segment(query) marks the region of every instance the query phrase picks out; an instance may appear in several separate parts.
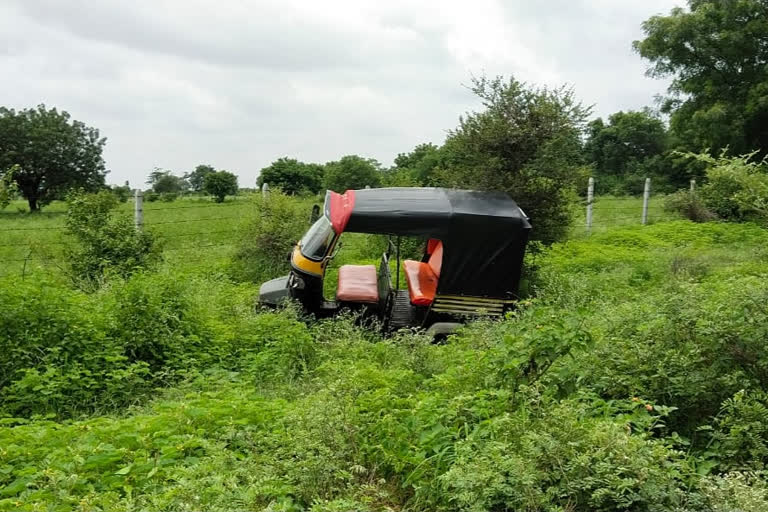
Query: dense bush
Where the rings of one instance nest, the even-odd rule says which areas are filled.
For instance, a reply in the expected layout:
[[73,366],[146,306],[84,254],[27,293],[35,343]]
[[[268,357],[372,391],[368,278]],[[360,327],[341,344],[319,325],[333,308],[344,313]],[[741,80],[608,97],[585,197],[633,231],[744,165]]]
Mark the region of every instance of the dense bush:
[[253,197],[253,207],[249,216],[245,219],[242,231],[232,265],[232,274],[237,280],[256,282],[261,282],[286,273],[289,268],[289,256],[292,248],[302,236],[309,226],[310,207],[277,192],[272,192],[265,198],[259,195]]
[[114,212],[118,203],[117,198],[110,192],[105,190],[95,194],[78,193],[69,197],[66,223],[67,231],[77,240],[77,245],[67,252],[72,279],[81,286],[91,288],[100,284],[106,278],[111,275],[126,277],[139,270],[151,267],[159,258],[159,250],[153,234],[145,230],[136,230],[132,220],[128,215],[121,215]]
[[683,217],[695,222],[706,222],[716,220],[717,216],[705,205],[703,200],[700,195],[693,191],[685,190],[681,190],[667,196],[664,200],[664,210],[672,212],[676,212],[682,215]]
[[[388,338],[356,326],[354,317],[304,323],[292,309],[261,314],[253,310],[255,286],[176,272],[142,273],[88,295],[48,283],[13,282],[0,289],[0,345],[11,348],[2,360],[1,415],[27,416],[0,420],[0,464],[0,510],[89,508],[95,510],[387,510],[634,510],[639,511],[766,510],[768,495],[765,484],[768,364],[763,348],[768,340],[765,281],[768,276],[768,233],[754,224],[673,222],[613,230],[553,246],[537,256],[539,270],[532,287],[538,295],[502,320],[471,323],[440,345],[420,333],[400,332]],[[168,382],[176,383],[150,404],[123,414],[69,422],[29,421],[28,414],[55,412],[63,415],[131,404]]]
[[764,223],[768,222],[768,164],[764,161],[754,161],[753,154],[731,157],[727,157],[724,153],[715,158],[707,153],[701,154],[688,154],[687,156],[707,166],[706,173],[707,182],[700,188],[700,194],[705,205],[720,218],[727,220],[739,221],[750,220]]
[[562,239],[567,232],[571,217],[570,204],[575,197],[575,186],[581,174],[583,155],[581,137],[589,110],[579,103],[570,89],[563,87],[553,89],[537,88],[516,80],[499,77],[492,79],[483,77],[473,81],[472,89],[482,102],[483,110],[466,114],[456,129],[450,131],[441,150],[441,167],[432,172],[432,182],[444,186],[507,192],[521,207],[531,219],[534,228],[531,233],[533,239],[548,243]]

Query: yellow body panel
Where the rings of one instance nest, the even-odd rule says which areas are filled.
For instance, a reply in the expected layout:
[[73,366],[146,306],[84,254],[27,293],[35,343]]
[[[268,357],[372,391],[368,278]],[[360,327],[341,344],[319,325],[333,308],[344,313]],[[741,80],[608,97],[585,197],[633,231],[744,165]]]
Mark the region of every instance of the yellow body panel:
[[298,243],[294,249],[292,256],[292,266],[301,271],[320,277],[322,277],[324,273],[324,269],[323,262],[317,262],[305,257],[301,252],[300,246]]

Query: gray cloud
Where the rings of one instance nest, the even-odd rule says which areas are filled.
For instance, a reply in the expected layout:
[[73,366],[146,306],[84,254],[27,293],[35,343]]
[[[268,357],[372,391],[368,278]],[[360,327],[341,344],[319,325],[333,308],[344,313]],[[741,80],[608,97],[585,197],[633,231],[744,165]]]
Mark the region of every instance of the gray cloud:
[[220,0],[216,3],[184,0],[124,2],[117,0],[100,1],[10,0],[0,3],[0,94],[5,105],[21,109],[42,102],[67,110],[76,118],[97,127],[109,138],[105,154],[113,182],[140,183],[155,164],[182,172],[203,161],[239,173],[243,185],[253,185],[259,169],[283,154],[321,163],[354,152],[389,162],[397,154],[425,141],[441,142],[460,114],[477,105],[470,92],[461,86],[474,73],[503,74],[543,85],[572,84],[583,102],[596,105],[596,114],[605,115],[619,109],[636,109],[649,104],[667,85],[642,76],[646,65],[631,50],[631,41],[641,36],[640,23],[649,16],[673,8],[677,1],[551,0],[544,2],[481,0],[473,2],[392,0],[386,2],[275,0],[256,1]]

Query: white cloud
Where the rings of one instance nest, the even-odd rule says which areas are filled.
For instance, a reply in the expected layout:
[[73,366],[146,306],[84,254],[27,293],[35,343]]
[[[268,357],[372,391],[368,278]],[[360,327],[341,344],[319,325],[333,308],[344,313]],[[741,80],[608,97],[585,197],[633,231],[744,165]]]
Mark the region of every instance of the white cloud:
[[7,107],[24,108],[42,102],[67,110],[76,118],[97,127],[109,138],[105,154],[112,182],[140,183],[155,164],[182,172],[204,162],[239,173],[243,185],[253,184],[259,169],[283,154],[320,163],[353,152],[389,163],[395,155],[425,141],[442,142],[446,130],[455,126],[459,115],[477,103],[463,86],[473,73],[512,74],[527,82],[552,85],[573,83],[577,95],[603,115],[619,109],[636,109],[651,103],[666,84],[643,77],[644,63],[631,50],[631,41],[641,36],[640,23],[651,15],[671,9],[676,1],[552,0],[541,2],[493,0],[459,1],[393,0],[389,1],[223,0],[102,1],[6,0],[0,4],[0,96]]

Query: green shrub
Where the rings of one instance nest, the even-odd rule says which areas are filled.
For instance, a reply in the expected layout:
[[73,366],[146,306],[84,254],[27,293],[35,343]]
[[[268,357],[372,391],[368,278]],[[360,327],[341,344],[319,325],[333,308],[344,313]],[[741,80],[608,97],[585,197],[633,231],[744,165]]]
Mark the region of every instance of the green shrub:
[[107,406],[121,406],[132,402],[147,389],[149,371],[146,363],[128,358],[119,343],[109,337],[104,311],[98,301],[47,282],[34,284],[17,282],[12,286],[0,287],[0,346],[7,348],[0,352],[0,416],[5,414],[26,416],[51,412],[67,415],[75,412]]
[[706,502],[707,509],[713,512],[768,512],[768,484],[766,484],[766,475],[762,473],[753,473],[733,472],[720,476],[711,476],[704,479],[699,487]]
[[727,220],[740,221],[749,220],[761,222],[768,222],[768,175],[766,161],[753,161],[755,153],[733,157],[727,157],[724,152],[719,157],[714,157],[705,152],[700,154],[687,154],[686,156],[707,165],[706,176],[708,181],[700,188],[700,193],[705,205],[720,218]]
[[110,275],[126,277],[139,270],[151,267],[159,258],[159,251],[153,235],[147,231],[136,231],[130,216],[114,214],[117,203],[116,197],[107,190],[94,194],[77,193],[69,197],[66,224],[68,233],[74,237],[78,245],[67,252],[71,276],[78,285],[91,289],[99,285]]
[[685,190],[681,190],[667,196],[664,201],[664,209],[667,211],[680,213],[683,217],[695,222],[706,222],[716,220],[717,216],[705,205],[703,200],[697,193]]
[[178,194],[174,192],[163,192],[158,195],[158,199],[163,202],[171,202],[175,201],[178,197]]
[[709,450],[714,453],[720,469],[725,471],[749,469],[756,470],[763,470],[768,469],[768,394],[760,390],[750,392],[740,391],[724,402],[722,409],[715,419]]
[[232,275],[237,279],[244,281],[261,282],[278,276],[289,271],[289,256],[292,248],[303,235],[308,227],[309,213],[301,204],[282,194],[272,191],[267,198],[257,195],[253,199],[253,207],[245,221],[233,260]]
[[575,401],[564,401],[558,404],[538,402],[533,410],[525,407],[515,412],[500,415],[482,424],[458,444],[455,461],[450,470],[440,477],[445,505],[458,510],[476,511],[511,510],[678,510],[685,496],[682,474],[685,470],[681,455],[642,431],[632,434],[629,421],[650,425],[654,422],[643,407],[635,407],[636,411],[623,417],[596,417],[589,405]]

